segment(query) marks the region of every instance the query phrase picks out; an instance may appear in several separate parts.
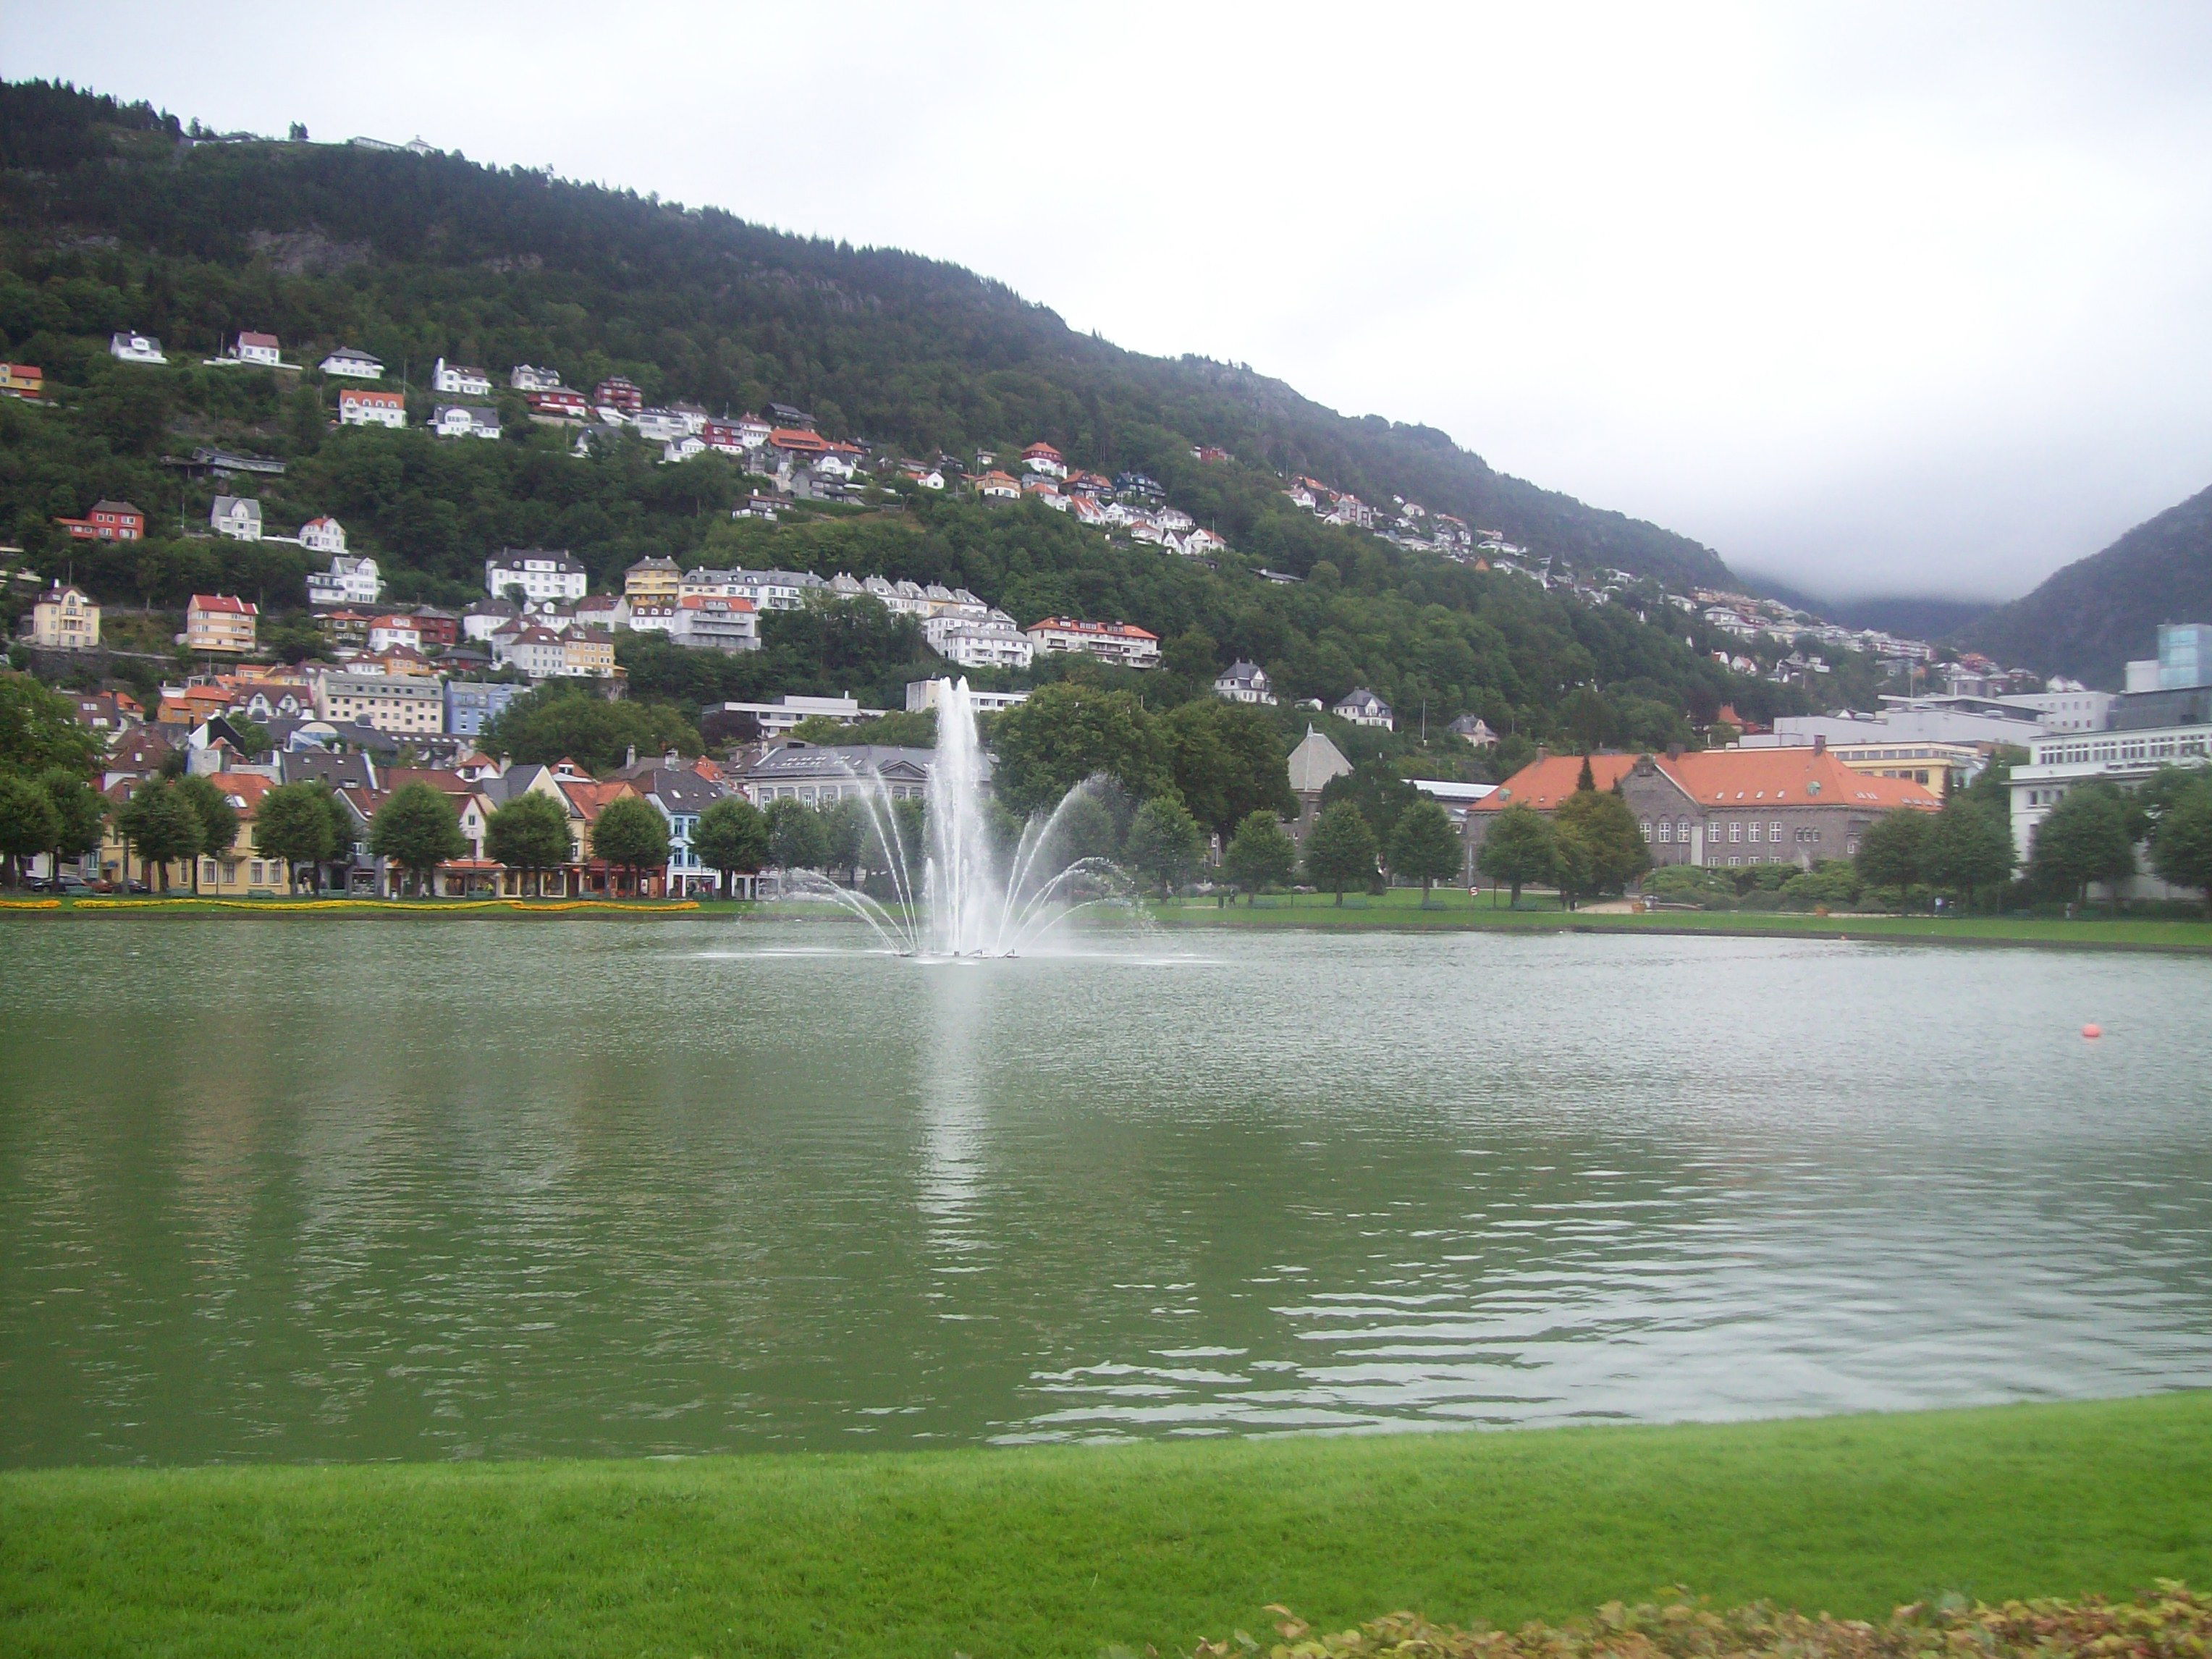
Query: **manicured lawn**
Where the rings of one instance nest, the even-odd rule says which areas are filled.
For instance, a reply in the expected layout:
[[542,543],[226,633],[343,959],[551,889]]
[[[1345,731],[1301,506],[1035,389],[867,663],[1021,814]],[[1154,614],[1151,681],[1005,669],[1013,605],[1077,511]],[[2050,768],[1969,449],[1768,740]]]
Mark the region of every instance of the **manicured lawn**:
[[2071,921],[2057,919],[1853,915],[1820,917],[1809,913],[1672,910],[1645,914],[1565,912],[1553,896],[1525,895],[1519,910],[1459,890],[1437,890],[1425,908],[1417,889],[1393,889],[1379,895],[1348,895],[1340,908],[1328,894],[1277,895],[1218,908],[1210,899],[1157,907],[1156,920],[1168,927],[1200,927],[1549,931],[1572,928],[1577,931],[1898,939],[1912,941],[2212,951],[2212,922],[2185,920],[2110,918],[2094,915]]
[[83,918],[181,915],[289,916],[295,917],[386,915],[493,917],[512,915],[547,917],[689,916],[734,914],[756,908],[752,902],[710,899],[677,901],[618,899],[538,900],[382,899],[339,896],[317,897],[196,898],[186,890],[167,896],[57,900],[33,896],[0,897],[0,911]]
[[181,1653],[1094,1655],[1107,1642],[1187,1653],[1197,1636],[1262,1627],[1269,1601],[1338,1626],[1405,1607],[1455,1619],[1562,1618],[1679,1582],[1730,1602],[1762,1596],[1844,1615],[1879,1615],[1899,1601],[1952,1589],[1978,1596],[2133,1590],[2158,1577],[2212,1578],[2212,1393],[2130,1401],[1753,1424],[647,1462],[20,1472],[0,1475],[0,1648],[11,1655]]

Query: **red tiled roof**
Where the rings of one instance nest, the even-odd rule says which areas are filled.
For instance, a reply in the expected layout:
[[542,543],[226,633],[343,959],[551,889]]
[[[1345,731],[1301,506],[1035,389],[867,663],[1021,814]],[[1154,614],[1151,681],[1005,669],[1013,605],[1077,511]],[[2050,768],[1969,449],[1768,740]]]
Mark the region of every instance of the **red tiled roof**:
[[260,774],[220,772],[210,775],[210,783],[246,817],[252,817],[264,794],[275,787],[274,781]]
[[191,599],[191,609],[201,611],[246,615],[258,615],[258,607],[233,596],[193,594]]
[[[1729,749],[1652,757],[1656,768],[1703,807],[1853,805],[1874,811],[1905,806],[1938,811],[1942,802],[1925,787],[1904,780],[1878,778],[1855,772],[1826,752],[1806,749]],[[1584,757],[1571,755],[1547,757],[1522,769],[1470,810],[1494,813],[1510,805],[1528,805],[1543,811],[1555,809],[1577,787]],[[1596,788],[1607,789],[1633,769],[1639,756],[1608,753],[1588,757]]]

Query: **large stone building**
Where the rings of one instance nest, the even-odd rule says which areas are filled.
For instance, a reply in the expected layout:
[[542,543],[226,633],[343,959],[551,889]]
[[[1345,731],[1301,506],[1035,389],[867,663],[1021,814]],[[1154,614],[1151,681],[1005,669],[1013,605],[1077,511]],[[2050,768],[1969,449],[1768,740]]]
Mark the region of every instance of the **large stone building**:
[[1322,791],[1333,778],[1349,774],[1354,768],[1331,740],[1310,725],[1305,738],[1294,748],[1287,760],[1288,784],[1299,805],[1298,816],[1292,828],[1293,837],[1301,841],[1319,813]]
[[[1726,868],[1783,862],[1803,866],[1856,854],[1863,830],[1885,811],[1902,808],[1937,811],[1942,805],[1937,793],[1911,780],[1859,774],[1817,745],[1801,749],[1728,749],[1666,755],[1598,755],[1587,757],[1596,788],[1618,786],[1639,826],[1655,866],[1686,864]],[[1499,811],[1518,803],[1550,816],[1577,787],[1583,756],[1540,757],[1468,811],[1466,836],[1471,861]]]

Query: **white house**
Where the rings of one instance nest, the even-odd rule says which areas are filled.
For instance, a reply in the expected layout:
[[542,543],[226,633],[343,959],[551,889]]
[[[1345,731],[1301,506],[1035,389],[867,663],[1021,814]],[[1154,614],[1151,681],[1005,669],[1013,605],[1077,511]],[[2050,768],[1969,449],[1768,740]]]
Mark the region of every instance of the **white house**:
[[112,337],[110,350],[112,356],[120,361],[163,365],[167,360],[157,338],[127,331],[115,332]]
[[932,648],[948,660],[967,668],[1025,668],[1030,665],[1036,647],[1014,623],[1012,618],[1000,613],[1003,620],[994,618],[980,620],[953,615],[932,616],[923,623],[923,631]]
[[1160,654],[1158,636],[1130,624],[1094,623],[1056,616],[1042,620],[1024,631],[1038,653],[1078,652],[1136,670],[1157,665]]
[[627,624],[631,632],[646,632],[672,633],[678,607],[672,603],[632,600]]
[[641,409],[631,422],[641,437],[649,441],[665,443],[682,438],[692,431],[687,417],[678,410],[656,407]]
[[1395,729],[1392,708],[1374,693],[1364,688],[1357,688],[1332,708],[1330,713],[1353,724],[1386,729]]
[[441,356],[434,362],[433,374],[433,391],[459,397],[486,397],[491,393],[492,383],[487,372],[477,368],[450,363]]
[[393,614],[380,616],[373,619],[368,630],[367,643],[369,653],[380,656],[400,647],[419,652],[423,643],[420,623],[411,616]]
[[501,436],[500,416],[495,410],[486,406],[442,404],[434,406],[429,426],[434,434],[448,438],[473,437],[495,440]]
[[321,362],[321,371],[326,374],[366,380],[379,380],[384,376],[384,364],[370,354],[348,347],[341,347],[327,356]]
[[242,364],[271,367],[283,367],[279,338],[272,334],[252,331],[240,331],[229,354],[231,360]]
[[1224,538],[1207,529],[1200,527],[1191,529],[1184,538],[1182,545],[1184,552],[1190,556],[1204,556],[1226,551],[1229,545]]
[[520,588],[527,601],[581,599],[589,586],[586,568],[564,553],[537,550],[509,550],[484,561],[486,592],[496,599],[507,597],[510,589]]
[[526,392],[562,390],[562,382],[557,370],[526,364],[517,364],[510,371],[510,385],[513,389]]
[[1048,442],[1040,441],[1030,445],[1023,452],[1022,461],[1025,470],[1056,478],[1065,478],[1067,470],[1062,453]]
[[1240,659],[1218,677],[1212,684],[1217,694],[1233,702],[1273,706],[1277,702],[1269,678],[1257,664]]
[[230,538],[258,542],[263,538],[262,511],[258,499],[219,495],[215,499],[210,514],[211,526],[217,535]]
[[711,447],[702,434],[687,433],[666,441],[664,449],[663,460],[667,463],[681,463],[704,453]]
[[568,656],[563,637],[550,629],[520,620],[495,632],[489,640],[495,663],[514,667],[533,680],[564,675]]
[[298,538],[299,544],[305,550],[331,555],[343,555],[346,550],[346,537],[342,525],[333,518],[325,515],[312,519],[301,526]]
[[[310,573],[306,579],[310,605],[319,607],[377,604],[384,588],[376,562],[369,557],[354,558],[341,553],[333,557],[328,571]],[[335,526],[336,520],[317,520],[328,523]],[[342,544],[343,531],[337,532]]]
[[380,424],[393,429],[403,428],[406,423],[405,398],[400,392],[361,388],[341,388],[338,396],[340,425],[356,426]]

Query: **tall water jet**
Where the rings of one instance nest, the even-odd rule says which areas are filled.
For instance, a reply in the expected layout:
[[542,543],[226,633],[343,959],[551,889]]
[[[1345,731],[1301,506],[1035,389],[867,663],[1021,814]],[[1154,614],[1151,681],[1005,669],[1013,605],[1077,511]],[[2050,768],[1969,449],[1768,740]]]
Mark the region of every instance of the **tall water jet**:
[[896,805],[879,776],[854,772],[848,779],[864,786],[856,799],[869,818],[874,847],[892,890],[891,904],[807,872],[787,875],[787,887],[839,902],[867,921],[887,946],[900,954],[937,958],[1017,955],[1075,912],[1103,903],[1130,904],[1134,886],[1115,864],[1100,856],[1070,856],[1058,832],[1073,802],[1100,785],[1093,780],[1070,790],[1050,812],[1032,817],[1011,848],[1001,846],[998,828],[1005,819],[992,811],[986,760],[967,681],[937,681],[938,744],[931,775],[921,848],[911,845]]

